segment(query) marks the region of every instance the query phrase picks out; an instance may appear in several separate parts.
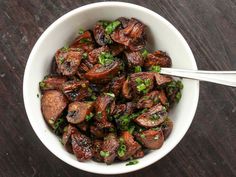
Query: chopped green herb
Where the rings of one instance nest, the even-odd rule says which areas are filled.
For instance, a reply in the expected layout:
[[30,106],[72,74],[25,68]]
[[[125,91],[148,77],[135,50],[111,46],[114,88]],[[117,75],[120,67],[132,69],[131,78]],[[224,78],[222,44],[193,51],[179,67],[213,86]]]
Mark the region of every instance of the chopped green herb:
[[66,45],[61,49],[63,52],[67,52],[69,48],[69,47],[70,46]]
[[151,119],[154,120],[156,120],[160,118],[161,117],[157,114],[153,114],[152,116],[151,114]]
[[151,82],[151,80],[149,79],[145,79],[144,82],[145,86],[150,86]]
[[183,84],[179,79],[176,83],[176,85],[179,89],[183,89]]
[[39,94],[37,94],[38,99],[39,98]]
[[140,92],[146,89],[146,87],[144,83],[143,83],[139,85],[137,85],[137,90]]
[[92,117],[95,115],[91,112],[88,116],[87,114],[85,118],[88,122],[91,118],[92,120]]
[[182,96],[181,92],[177,92],[177,93],[175,97],[176,102],[178,103]]
[[100,151],[100,156],[103,157],[107,157],[111,154],[107,151]]
[[142,80],[142,79],[138,77],[139,78],[135,78],[137,79],[135,80],[137,84],[136,89],[137,87],[137,91],[142,92],[145,94],[149,91],[146,89],[150,86],[151,82],[151,80],[149,79]]
[[119,157],[123,157],[125,155],[126,151],[126,145],[125,144],[121,144],[119,147],[117,152]]
[[91,42],[90,39],[86,38],[82,38],[81,40],[80,38],[80,43],[87,43]]
[[152,139],[157,140],[159,139],[159,135],[157,135]]
[[110,22],[109,21],[101,20],[99,22],[105,29],[109,24]]
[[102,113],[101,112],[97,112],[97,118],[100,119],[101,119],[102,115]]
[[119,139],[120,143],[124,143],[124,138],[120,137]]
[[115,94],[113,93],[104,93],[107,95],[111,97],[115,98]]
[[135,81],[136,81],[137,84],[142,84],[143,82],[143,80],[139,77],[137,77]]
[[140,72],[142,72],[142,70],[141,66],[135,66],[134,71],[135,69],[135,73]]
[[88,87],[88,91],[89,93],[93,93],[93,90],[92,89]]
[[78,34],[81,35],[84,33],[84,30],[81,28],[80,27]]
[[153,66],[151,67],[151,71],[156,72],[160,73],[159,72],[161,71],[161,67],[157,65],[158,66]]
[[40,89],[41,88],[45,88],[46,84],[44,81],[43,81],[39,82]]
[[133,134],[135,127],[136,126],[131,126],[131,128],[130,126],[128,130],[130,134]]
[[62,64],[64,63],[65,59],[64,57],[59,57],[59,63]]
[[107,34],[111,34],[121,23],[120,21],[114,21],[112,22],[108,25],[107,26],[105,29],[105,31]]
[[68,124],[65,118],[61,117],[59,118],[58,118],[53,127],[54,128],[54,132],[58,135],[60,135],[65,131],[63,131],[66,125]]
[[88,53],[86,52],[85,51],[82,55],[82,59],[87,59],[88,57]]
[[146,134],[141,134],[140,137],[142,138],[146,138],[145,135]]
[[92,100],[96,100],[97,99],[96,95],[93,94],[91,97]]
[[147,57],[148,53],[149,52],[145,49],[142,53],[142,55],[145,59]]
[[136,160],[133,160],[129,161],[126,165],[126,166],[138,164],[137,163],[140,161]]
[[103,65],[109,64],[113,62],[114,58],[113,55],[107,52],[101,52],[101,53],[98,58],[99,58],[99,63]]

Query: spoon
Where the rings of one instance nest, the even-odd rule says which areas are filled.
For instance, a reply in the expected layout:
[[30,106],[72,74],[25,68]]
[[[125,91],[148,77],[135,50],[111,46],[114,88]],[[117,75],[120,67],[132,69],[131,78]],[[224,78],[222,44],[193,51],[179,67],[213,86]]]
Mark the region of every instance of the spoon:
[[210,82],[220,84],[229,86],[236,87],[236,71],[213,71],[195,70],[179,69],[171,68],[161,68],[161,69],[160,73],[163,74],[180,77],[197,80]]

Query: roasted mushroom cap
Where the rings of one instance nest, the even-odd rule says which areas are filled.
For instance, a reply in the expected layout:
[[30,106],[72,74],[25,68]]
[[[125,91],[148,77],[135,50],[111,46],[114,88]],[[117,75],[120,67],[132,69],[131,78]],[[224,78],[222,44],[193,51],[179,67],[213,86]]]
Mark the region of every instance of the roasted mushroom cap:
[[75,155],[79,161],[84,161],[92,158],[93,154],[92,153],[92,142],[89,137],[85,136],[87,135],[82,134],[78,131],[76,132],[75,132],[71,135],[72,143],[72,149]]
[[167,139],[171,132],[173,128],[173,121],[170,119],[169,118],[165,119],[165,120],[161,125],[161,129],[164,135],[164,139]]
[[123,86],[123,84],[125,81],[125,76],[123,75],[119,77],[116,77],[110,82],[109,86],[109,90],[117,96],[119,95]]
[[63,76],[53,75],[48,75],[50,76],[46,76],[43,80],[44,81],[41,81],[39,85],[41,90],[41,91],[50,90],[60,90],[62,89],[62,85],[67,81],[67,78]]
[[104,139],[104,141],[102,147],[102,151],[105,155],[104,158],[104,162],[107,164],[111,164],[114,160],[115,159],[117,150],[119,146],[119,142],[117,136],[115,134],[111,133],[109,134]]
[[113,43],[112,39],[111,39],[110,35],[106,34],[105,29],[102,23],[100,22],[96,23],[96,24],[93,29],[93,32],[95,40],[99,45],[104,46],[104,45]]
[[128,63],[128,66],[131,68],[137,66],[143,66],[144,62],[144,60],[140,52],[127,51],[123,52],[125,53],[126,59]]
[[95,46],[94,45],[94,41],[92,37],[92,35],[90,31],[84,31],[86,32],[81,32],[83,33],[79,35],[73,42],[70,46],[71,48],[75,48],[84,50],[85,52],[89,52],[93,50]]
[[115,56],[119,55],[120,54],[124,51],[125,47],[126,46],[122,45],[115,43],[117,44],[110,45],[109,47],[112,55]]
[[157,85],[161,86],[172,81],[173,79],[169,76],[158,74],[160,73],[156,73],[154,74]]
[[135,159],[144,157],[144,155],[145,155],[143,150],[141,149],[139,149],[139,151],[138,149],[132,157]]
[[137,51],[143,49],[146,43],[146,28],[144,24],[143,24],[139,21],[133,18],[130,19],[126,27],[124,29],[120,28],[119,28],[116,30],[111,34],[111,38],[116,42],[124,45],[128,47],[129,47],[129,49],[133,51]]
[[63,94],[62,92],[55,90],[47,90],[49,91],[45,91],[42,97],[41,102],[41,107],[44,119],[45,119],[48,124],[52,127],[56,121],[62,113],[63,111],[66,107],[68,102],[66,98]]
[[68,109],[68,113],[66,117],[68,121],[69,122],[73,124],[78,124],[84,121],[85,121],[86,117],[86,116],[90,116],[90,113],[91,115],[93,108],[93,104],[94,106],[93,102],[79,102],[75,101],[77,102],[73,102],[69,104]]
[[117,75],[120,69],[120,63],[117,61],[115,61],[107,65],[96,64],[93,68],[84,75],[86,79],[87,79],[92,82],[97,83],[106,83],[110,81],[113,77]]
[[157,130],[147,129],[149,130],[142,131],[144,132],[136,133],[135,135],[136,139],[140,142],[143,144],[142,145],[146,147],[146,148],[153,149],[158,149],[163,145],[164,141],[164,136],[161,129]]
[[68,152],[73,153],[71,142],[71,136],[73,133],[78,131],[76,128],[69,124],[66,128],[65,126],[65,130],[62,137],[62,143],[65,147]]
[[[123,131],[120,139],[121,143],[120,141],[120,148],[118,149],[118,153],[118,155],[119,159],[124,160],[126,160],[133,156],[141,147],[138,142],[135,141],[133,136],[127,131],[124,132]],[[123,153],[119,153],[123,151],[120,151],[119,150],[123,150],[122,149],[121,146],[125,147],[125,152],[124,150]]]
[[139,125],[147,128],[151,127],[155,127],[163,123],[167,116],[167,113],[165,107],[161,106],[163,105],[157,104],[159,105],[154,106],[151,108],[146,112],[137,117],[134,121]]
[[145,64],[144,64],[146,68],[149,68],[153,66],[158,66],[156,65],[163,67],[171,67],[171,60],[170,58],[166,53],[159,50],[157,51],[155,51],[152,55],[151,53],[147,55],[147,57],[145,61]]
[[127,99],[131,99],[132,97],[132,90],[129,79],[125,79],[127,80],[123,83],[122,89],[122,93],[123,97]]
[[76,70],[77,71],[80,64],[82,58],[83,52],[78,50],[74,48],[70,48],[68,49],[60,49],[56,52],[55,56],[57,65],[60,72],[61,73],[66,76],[71,76],[76,74]]
[[89,51],[88,58],[89,62],[93,64],[97,64],[99,60],[99,55],[103,52],[109,52],[109,47],[107,46],[102,46],[102,47],[95,49],[90,52]]
[[70,101],[80,101],[87,97],[91,96],[91,94],[88,90],[90,89],[88,88],[89,82],[85,80],[81,81],[83,80],[79,81],[74,80],[72,81],[68,81],[65,83],[64,83],[62,88],[63,92],[67,97]]

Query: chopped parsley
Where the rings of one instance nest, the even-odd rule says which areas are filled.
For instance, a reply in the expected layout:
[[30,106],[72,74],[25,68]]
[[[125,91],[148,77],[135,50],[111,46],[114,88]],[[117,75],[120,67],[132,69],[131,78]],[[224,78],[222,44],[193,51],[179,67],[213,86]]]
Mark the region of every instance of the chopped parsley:
[[98,58],[99,58],[99,63],[103,65],[109,64],[113,62],[114,60],[114,58],[112,54],[108,52],[101,52],[101,53]]
[[107,151],[100,151],[100,156],[103,157],[107,157],[111,154]]
[[107,34],[111,34],[121,23],[120,21],[114,21],[112,22],[106,26],[105,31]]
[[138,164],[139,161],[137,160],[133,160],[129,161],[126,165],[126,166]]
[[99,22],[105,29],[109,24],[111,22],[103,20],[99,20]]
[[151,71],[156,72],[160,73],[159,72],[161,71],[161,67],[157,65],[156,66],[152,66],[151,69]]
[[92,117],[95,115],[91,112],[88,116],[87,114],[85,118],[88,122],[91,118],[92,120]]
[[135,69],[135,73],[140,72],[142,72],[142,70],[141,66],[135,66],[134,71]]
[[146,79],[142,80],[142,79],[138,77],[139,78],[135,78],[137,79],[135,80],[137,84],[136,89],[137,87],[137,91],[142,92],[145,94],[148,92],[148,87],[150,86],[151,82],[151,80],[150,79]]

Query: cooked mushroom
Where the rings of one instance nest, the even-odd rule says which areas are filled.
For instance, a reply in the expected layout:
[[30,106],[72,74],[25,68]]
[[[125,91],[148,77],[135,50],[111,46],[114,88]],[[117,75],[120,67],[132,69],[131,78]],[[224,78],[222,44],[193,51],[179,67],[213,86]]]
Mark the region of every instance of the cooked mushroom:
[[143,66],[144,62],[144,60],[140,52],[128,51],[123,52],[125,53],[126,59],[130,68],[132,67],[139,66]]
[[65,129],[65,130],[62,137],[62,143],[65,147],[68,152],[73,153],[71,141],[71,136],[73,133],[78,131],[76,128],[69,124]]
[[125,81],[125,77],[123,74],[122,76],[114,78],[110,83],[109,91],[110,89],[112,93],[114,93],[117,97],[121,91],[122,88]]
[[93,155],[92,152],[92,142],[89,137],[85,136],[87,135],[82,134],[78,131],[73,133],[72,133],[71,137],[72,141],[72,149],[75,155],[79,161],[83,161],[91,159]]
[[72,76],[76,74],[76,70],[77,71],[80,64],[81,60],[83,56],[83,53],[80,51],[74,48],[64,49],[62,48],[57,51],[55,55],[57,65],[60,72],[61,73],[66,76]]
[[170,76],[162,75],[158,73],[156,73],[154,74],[157,85],[159,85],[160,86],[170,82],[173,80]]
[[108,35],[105,31],[104,24],[103,26],[102,22],[98,22],[98,24],[97,22],[93,29],[93,33],[96,41],[99,45],[104,46],[104,45],[113,43],[113,42],[109,34]]
[[125,79],[127,80],[123,83],[122,90],[122,95],[125,97],[123,98],[130,99],[132,98],[132,91],[131,93],[132,90],[129,79]]
[[68,109],[68,113],[66,117],[68,121],[69,122],[73,124],[78,124],[84,121],[85,121],[86,117],[87,116],[91,116],[91,114],[93,115],[92,111],[93,109],[93,102],[79,102],[75,101],[77,102],[73,102],[69,104]]
[[135,159],[144,157],[144,155],[145,155],[143,150],[141,149],[137,150],[136,152],[132,157]]
[[110,45],[109,47],[112,55],[115,56],[119,55],[120,54],[124,51],[125,47],[124,45],[116,44],[112,44],[114,45]]
[[98,162],[100,162],[104,161],[104,159],[100,154],[100,153],[102,149],[103,141],[101,140],[95,139],[93,142],[93,159]]
[[147,148],[152,149],[158,149],[163,145],[164,141],[164,137],[163,133],[161,129],[154,130],[150,129],[144,131],[143,132],[137,133],[135,135],[136,139],[140,142],[143,143],[141,144]]
[[157,52],[156,50],[153,54],[149,53],[147,56],[147,57],[145,61],[145,67],[149,68],[153,66],[158,66],[156,65],[163,67],[171,67],[171,60],[170,58],[166,53],[159,50]]
[[55,90],[47,90],[49,91],[45,91],[41,99],[41,107],[43,116],[47,123],[52,127],[56,121],[62,113],[63,111],[66,107],[68,102],[66,98],[63,94],[62,92]]
[[99,60],[99,55],[103,52],[109,52],[109,47],[107,46],[102,46],[102,47],[95,49],[90,52],[89,51],[88,58],[89,62],[93,64],[97,64]]
[[167,139],[171,132],[173,128],[173,121],[171,119],[167,118],[165,120],[161,125],[161,129],[164,135],[164,139]]
[[147,128],[151,127],[155,127],[163,123],[167,116],[167,113],[165,107],[161,106],[163,105],[157,104],[159,105],[154,106],[151,108],[146,112],[137,117],[134,121],[139,125]]
[[60,90],[62,89],[62,85],[67,81],[67,78],[63,76],[53,75],[48,75],[50,76],[46,76],[39,84],[41,91],[50,90]]
[[120,63],[117,61],[115,61],[107,65],[96,64],[92,69],[85,74],[85,78],[92,82],[97,83],[106,83],[110,81],[114,77],[117,75],[120,69]]

